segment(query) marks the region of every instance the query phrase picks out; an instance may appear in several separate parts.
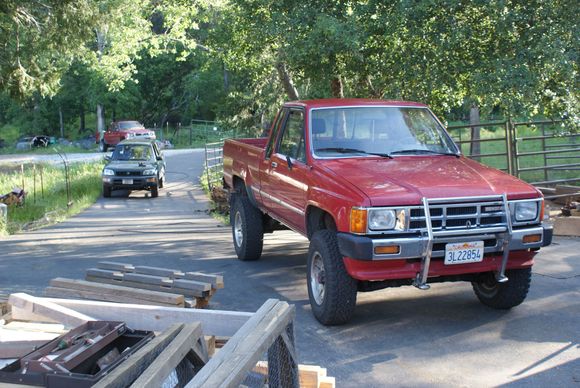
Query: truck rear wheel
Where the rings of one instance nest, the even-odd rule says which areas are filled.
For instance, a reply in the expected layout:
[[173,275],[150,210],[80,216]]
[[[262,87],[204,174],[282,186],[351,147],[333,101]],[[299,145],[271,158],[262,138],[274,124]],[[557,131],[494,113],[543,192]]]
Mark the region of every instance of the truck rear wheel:
[[314,315],[319,322],[325,325],[336,325],[345,323],[351,319],[356,305],[357,289],[357,281],[348,274],[344,265],[343,258],[339,251],[337,242],[336,233],[329,230],[316,231],[311,240],[308,254],[307,275],[308,292],[311,307]]
[[490,307],[497,309],[509,309],[518,305],[524,301],[528,293],[531,282],[531,268],[507,270],[506,275],[509,280],[505,283],[498,283],[493,273],[487,273],[480,275],[478,279],[472,282],[473,289],[480,302]]
[[236,253],[239,260],[246,261],[258,260],[261,255],[263,247],[263,230],[262,215],[259,209],[253,206],[247,197],[237,195],[232,198],[232,210],[230,214],[231,219],[233,239]]

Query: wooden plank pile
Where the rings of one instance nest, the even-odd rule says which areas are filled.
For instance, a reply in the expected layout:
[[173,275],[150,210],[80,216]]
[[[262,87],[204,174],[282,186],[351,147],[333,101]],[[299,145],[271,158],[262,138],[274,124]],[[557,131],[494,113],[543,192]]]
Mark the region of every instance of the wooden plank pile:
[[[89,320],[124,321],[127,327],[138,330],[152,330],[159,333],[150,341],[130,355],[98,381],[95,387],[143,387],[168,385],[172,386],[201,387],[215,386],[228,387],[250,386],[263,387],[334,387],[327,384],[332,378],[324,380],[326,370],[318,367],[298,367],[294,345],[293,329],[295,308],[287,303],[272,299],[266,301],[256,313],[194,309],[67,299],[40,298],[21,293],[10,295],[11,319],[18,320],[57,321],[69,328]],[[269,357],[267,364],[258,362],[265,354]],[[0,359],[6,358],[0,347]],[[223,346],[215,354],[213,348]]]
[[52,279],[44,294],[51,297],[72,298],[124,303],[145,304],[173,307],[188,307],[205,308],[217,290],[224,287],[223,277],[219,275],[213,275],[196,272],[183,272],[179,270],[145,266],[134,266],[130,264],[111,262],[99,262],[96,268],[86,270],[86,280],[59,278]]
[[[327,375],[327,369],[316,365],[307,365],[302,364],[298,365],[299,383],[300,388],[336,388],[335,378]],[[253,371],[266,376],[268,375],[268,362],[264,361],[259,361],[254,368]]]

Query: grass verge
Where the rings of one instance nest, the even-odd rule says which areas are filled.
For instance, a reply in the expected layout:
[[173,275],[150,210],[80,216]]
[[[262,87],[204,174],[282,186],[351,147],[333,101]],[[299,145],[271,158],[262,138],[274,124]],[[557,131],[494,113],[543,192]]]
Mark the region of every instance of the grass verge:
[[209,214],[216,219],[225,225],[230,225],[229,209],[229,205],[222,189],[221,183],[221,172],[215,172],[213,176],[209,178],[213,183],[214,187],[213,192],[209,186],[207,173],[207,169],[203,169],[205,170],[199,178],[202,189],[210,199],[210,209]]
[[0,193],[4,194],[9,192],[16,187],[24,187],[27,195],[23,204],[19,206],[9,206],[8,211],[8,221],[4,228],[3,233],[12,234],[22,230],[30,230],[58,222],[80,212],[95,202],[101,193],[101,171],[103,166],[103,162],[93,162],[91,163],[76,163],[69,166],[70,198],[71,202],[69,204],[67,194],[65,172],[62,167],[41,164],[24,166],[24,172],[12,167],[0,167]]

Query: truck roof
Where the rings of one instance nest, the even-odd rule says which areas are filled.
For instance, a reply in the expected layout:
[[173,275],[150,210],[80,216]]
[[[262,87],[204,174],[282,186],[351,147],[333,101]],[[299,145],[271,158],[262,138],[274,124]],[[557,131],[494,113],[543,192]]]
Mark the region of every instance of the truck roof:
[[284,106],[299,106],[307,108],[323,108],[334,107],[357,106],[400,106],[423,107],[427,107],[427,105],[421,103],[406,101],[372,99],[353,98],[343,99],[332,98],[334,99],[325,99],[303,100],[287,102]]

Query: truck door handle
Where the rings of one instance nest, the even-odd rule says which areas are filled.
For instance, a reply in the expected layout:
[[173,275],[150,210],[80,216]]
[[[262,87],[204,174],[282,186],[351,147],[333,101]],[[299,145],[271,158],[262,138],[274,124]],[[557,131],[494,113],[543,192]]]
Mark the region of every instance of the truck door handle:
[[271,165],[272,168],[276,168],[278,166],[277,162],[272,162]]

